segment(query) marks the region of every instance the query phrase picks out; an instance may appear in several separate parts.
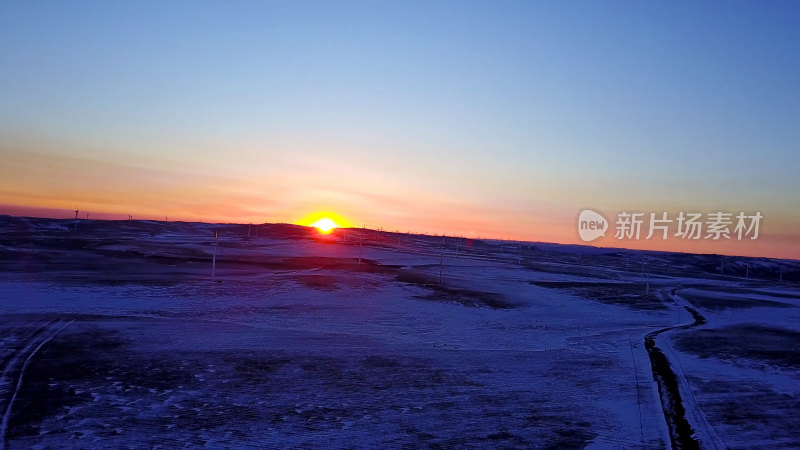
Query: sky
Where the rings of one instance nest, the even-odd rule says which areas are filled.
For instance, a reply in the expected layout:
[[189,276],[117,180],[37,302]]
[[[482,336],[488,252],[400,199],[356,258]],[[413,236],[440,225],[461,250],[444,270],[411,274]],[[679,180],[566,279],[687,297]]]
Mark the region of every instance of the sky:
[[137,218],[257,223],[278,221],[300,223],[321,212],[334,213],[344,225],[476,237],[578,243],[578,211],[590,207],[611,220],[621,211],[664,212],[760,212],[763,216],[758,240],[614,240],[612,232],[592,245],[800,259],[800,5],[795,1],[746,2],[564,1],[501,2],[199,1],[4,1],[0,12],[0,213],[68,217],[76,208],[99,218]]

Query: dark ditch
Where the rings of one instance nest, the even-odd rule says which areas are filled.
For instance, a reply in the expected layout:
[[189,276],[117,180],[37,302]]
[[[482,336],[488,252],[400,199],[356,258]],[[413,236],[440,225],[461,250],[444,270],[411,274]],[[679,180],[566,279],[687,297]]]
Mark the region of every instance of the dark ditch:
[[657,384],[663,412],[668,426],[672,449],[699,449],[700,445],[694,435],[695,431],[686,418],[686,412],[680,392],[677,375],[672,369],[666,356],[661,349],[656,346],[655,339],[659,334],[672,330],[687,329],[706,324],[706,319],[693,308],[685,307],[695,320],[692,324],[682,325],[664,328],[647,334],[645,338],[645,346],[650,360],[653,377]]
[[431,291],[429,293],[416,297],[422,300],[445,302],[452,302],[469,307],[487,307],[493,309],[509,309],[519,306],[509,301],[503,294],[451,287],[438,283],[437,277],[420,272],[411,270],[399,269],[393,269],[397,281],[422,287]]
[[791,304],[772,300],[734,296],[728,296],[724,297],[682,292],[682,297],[694,305],[707,310],[716,311],[720,311],[730,309],[742,309],[760,307],[787,308],[791,308],[796,307]]
[[758,324],[739,324],[719,328],[695,330],[690,333],[682,334],[676,338],[676,346],[681,351],[694,354],[702,358],[715,358],[729,361],[742,366],[763,366],[774,367],[792,371],[800,370],[800,349],[797,344],[800,340],[800,333],[793,330],[777,327],[771,327]]
[[[5,262],[0,251],[0,269],[14,271],[25,271],[38,279],[80,284],[91,284],[115,286],[131,284],[153,286],[169,286],[208,278],[210,257],[188,254],[179,256],[147,255],[138,250],[118,251],[91,249],[86,241],[74,239],[58,244],[74,251],[70,253],[48,253],[35,261],[29,261],[26,253],[24,264],[20,264],[19,255],[14,254]],[[421,271],[401,266],[381,264],[373,260],[362,258],[360,263],[352,258],[312,256],[294,257],[255,256],[239,255],[234,258],[228,259],[221,257],[217,259],[217,269],[223,282],[226,274],[244,275],[263,273],[267,271],[300,271],[314,269],[336,270],[351,273],[366,273],[392,276],[399,282],[420,286],[430,292],[417,297],[428,301],[451,302],[470,307],[486,307],[494,309],[508,309],[518,307],[501,294],[454,287],[440,284],[438,277]],[[306,275],[297,280],[313,289],[334,290],[338,287],[336,278],[316,275]]]
[[538,281],[529,283],[537,286],[552,289],[560,289],[577,296],[602,303],[620,305],[636,310],[663,310],[667,308],[656,295],[646,295],[644,285],[640,283],[632,283],[585,281]]

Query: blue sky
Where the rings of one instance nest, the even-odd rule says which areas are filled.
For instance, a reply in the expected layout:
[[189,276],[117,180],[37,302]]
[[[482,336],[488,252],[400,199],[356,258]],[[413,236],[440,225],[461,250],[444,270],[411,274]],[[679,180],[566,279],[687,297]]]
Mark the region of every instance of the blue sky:
[[[23,196],[15,186],[36,187],[37,177],[59,178],[57,166],[48,174],[26,169],[25,153],[86,161],[87,172],[104,163],[129,168],[128,175],[109,180],[126,206],[158,214],[158,207],[137,202],[136,181],[142,171],[157,170],[184,182],[178,187],[165,186],[164,199],[179,198],[181,215],[248,220],[252,217],[299,216],[308,208],[334,208],[360,222],[457,233],[477,230],[452,228],[480,217],[480,232],[524,236],[523,230],[548,228],[534,217],[539,212],[571,218],[579,207],[669,209],[763,209],[783,233],[800,223],[797,183],[800,101],[800,7],[794,2],[31,2],[6,1],[0,4],[0,133],[6,154],[15,153],[14,182],[0,186],[0,203],[60,208],[80,200],[80,191],[65,199],[57,183],[44,183],[40,193]],[[250,197],[242,211],[217,214],[211,203],[236,201],[231,191]],[[383,213],[369,199],[374,195],[400,206]],[[464,220],[430,221],[431,210]],[[410,189],[422,204],[402,206]],[[282,193],[283,203],[268,199],[270,191]],[[89,208],[102,209],[102,199],[92,199]],[[105,200],[108,212],[120,206]],[[167,200],[161,209],[176,209]]]

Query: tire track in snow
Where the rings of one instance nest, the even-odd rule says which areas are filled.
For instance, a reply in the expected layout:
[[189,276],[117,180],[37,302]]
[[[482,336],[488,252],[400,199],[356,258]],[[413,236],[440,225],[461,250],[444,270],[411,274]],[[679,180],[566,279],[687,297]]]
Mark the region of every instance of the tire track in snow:
[[16,399],[23,384],[24,375],[33,358],[40,349],[54,338],[61,331],[74,322],[74,320],[65,321],[63,320],[54,320],[37,329],[29,338],[24,347],[19,350],[10,358],[8,363],[0,376],[0,386],[7,385],[11,382],[11,378],[14,372],[18,372],[11,396],[6,403],[0,425],[0,450],[4,450],[6,446],[6,436],[14,402]]
[[[1,374],[0,375],[0,395],[4,395],[6,386],[11,383],[10,376],[11,373],[18,364],[21,354],[25,353],[30,345],[37,340],[39,335],[43,333],[57,321],[55,319],[40,326],[31,332],[26,336],[23,335],[23,348],[19,348],[10,353],[4,361],[5,365]],[[5,406],[3,406],[1,411],[5,412]],[[25,327],[22,326],[18,326],[17,329]],[[7,405],[7,401],[2,404]]]

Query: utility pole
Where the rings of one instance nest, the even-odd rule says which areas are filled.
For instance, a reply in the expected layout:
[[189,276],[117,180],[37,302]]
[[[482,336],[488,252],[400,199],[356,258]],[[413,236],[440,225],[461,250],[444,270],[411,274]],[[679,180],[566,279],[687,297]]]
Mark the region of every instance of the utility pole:
[[78,217],[79,211],[77,208],[75,211],[75,216],[74,231],[77,232],[78,220],[79,220]]
[[213,249],[212,260],[212,281],[216,281],[215,280],[216,258],[218,245],[218,232],[215,231],[215,240]]
[[642,251],[642,278],[646,285],[646,295],[650,296],[649,295],[650,285],[650,275],[646,257]]
[[444,248],[443,246],[441,251],[440,258],[440,263],[439,282],[440,287],[442,284],[443,264]]
[[640,261],[641,265],[640,274],[640,281],[645,284],[645,257],[643,252],[641,252],[640,255]]

